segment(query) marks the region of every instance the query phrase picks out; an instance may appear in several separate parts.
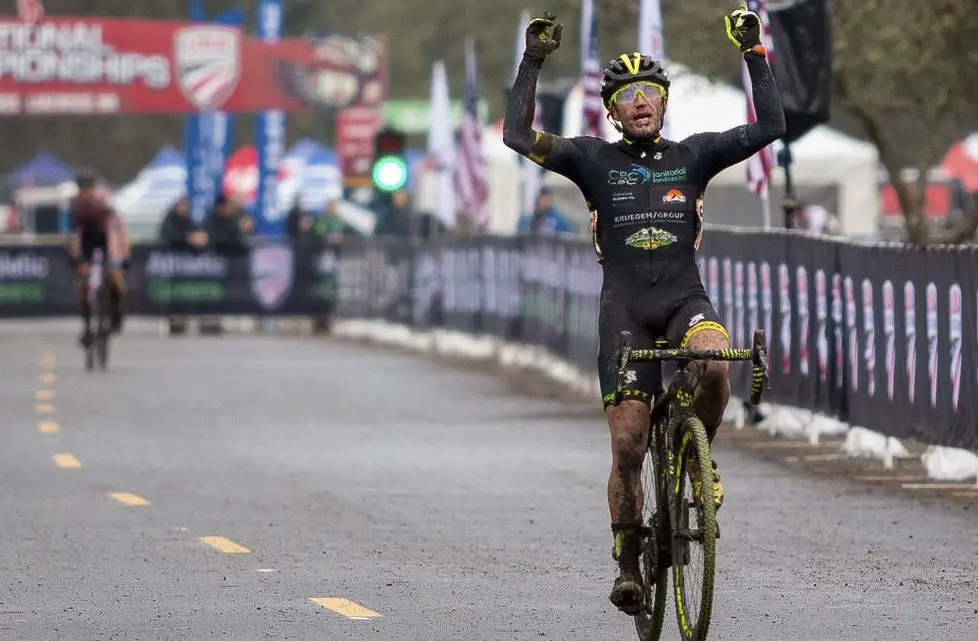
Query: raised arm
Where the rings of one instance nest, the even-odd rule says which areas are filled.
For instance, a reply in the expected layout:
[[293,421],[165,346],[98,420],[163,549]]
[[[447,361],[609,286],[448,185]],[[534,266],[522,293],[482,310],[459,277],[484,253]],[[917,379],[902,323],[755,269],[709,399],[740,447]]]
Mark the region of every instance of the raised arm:
[[685,142],[696,150],[708,177],[712,177],[724,169],[745,160],[784,135],[786,127],[782,104],[773,73],[767,61],[765,48],[760,42],[760,25],[758,17],[742,8],[726,17],[728,35],[742,51],[750,79],[756,122],[739,126],[723,132],[698,134],[689,137]]
[[570,171],[582,153],[571,141],[547,132],[535,131],[532,127],[535,113],[537,84],[541,68],[546,56],[559,47],[563,25],[554,22],[554,14],[547,12],[546,17],[532,19],[526,30],[526,46],[508,101],[504,119],[503,142],[510,148],[545,168],[562,173]]

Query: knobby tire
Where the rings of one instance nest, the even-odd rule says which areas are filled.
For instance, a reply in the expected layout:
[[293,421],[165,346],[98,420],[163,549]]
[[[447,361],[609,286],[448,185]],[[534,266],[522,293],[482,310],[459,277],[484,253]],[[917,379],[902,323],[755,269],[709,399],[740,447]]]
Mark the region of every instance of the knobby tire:
[[[673,480],[675,508],[672,523],[674,534],[672,544],[674,597],[680,633],[684,641],[706,641],[712,609],[715,573],[717,524],[714,499],[712,458],[710,445],[706,430],[701,420],[691,416],[685,422],[676,442],[676,476]],[[685,574],[685,541],[676,534],[684,527],[700,531],[701,541],[689,541],[687,546],[701,545],[703,552],[702,588],[698,615],[695,621],[691,621],[686,606],[689,602],[686,592],[687,581]],[[696,510],[687,510],[685,504],[685,489],[688,484],[687,469],[690,465],[690,454],[695,454],[696,465],[688,471],[699,478],[701,489],[701,503]],[[689,524],[684,516],[696,517],[696,523]]]

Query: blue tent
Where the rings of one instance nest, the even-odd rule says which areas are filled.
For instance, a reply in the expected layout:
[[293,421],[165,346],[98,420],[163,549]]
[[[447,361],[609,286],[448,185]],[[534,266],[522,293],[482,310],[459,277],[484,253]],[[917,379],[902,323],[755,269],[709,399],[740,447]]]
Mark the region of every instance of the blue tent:
[[143,170],[165,167],[181,166],[185,165],[185,155],[170,145],[166,145],[160,149],[156,155],[147,165]]
[[11,173],[8,178],[19,184],[28,183],[42,184],[59,183],[65,181],[72,180],[74,175],[74,169],[69,165],[65,163],[48,151],[42,151],[24,165]]

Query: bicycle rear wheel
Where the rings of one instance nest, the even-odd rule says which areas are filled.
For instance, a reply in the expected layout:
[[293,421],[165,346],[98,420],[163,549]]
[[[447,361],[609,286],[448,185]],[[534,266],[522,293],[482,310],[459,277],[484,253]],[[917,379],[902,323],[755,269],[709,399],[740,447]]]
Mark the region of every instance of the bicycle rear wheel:
[[[706,430],[699,418],[693,417],[686,420],[676,439],[676,464],[673,485],[672,554],[674,595],[680,632],[684,641],[705,641],[709,629],[714,590],[717,526],[714,499],[712,457]],[[699,488],[693,493],[691,478]],[[696,556],[702,556],[700,564],[693,563]],[[698,572],[693,565],[701,565]]]
[[[668,555],[662,553],[662,549],[669,549],[663,543],[668,531],[668,518],[667,507],[659,502],[660,496],[665,496],[661,484],[665,476],[660,474],[654,447],[650,446],[646,452],[641,479],[644,494],[643,521],[645,529],[640,560],[640,565],[645,594],[646,611],[634,616],[637,634],[641,641],[658,641],[662,633],[668,587]],[[654,438],[650,438],[650,442],[654,442]]]

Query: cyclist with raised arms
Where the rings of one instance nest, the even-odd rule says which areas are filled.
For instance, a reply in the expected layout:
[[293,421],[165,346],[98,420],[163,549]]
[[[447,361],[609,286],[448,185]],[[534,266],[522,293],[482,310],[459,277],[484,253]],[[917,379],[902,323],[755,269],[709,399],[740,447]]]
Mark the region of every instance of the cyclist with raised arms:
[[[599,317],[599,377],[612,444],[612,464],[608,487],[614,557],[620,569],[609,598],[622,611],[633,616],[646,607],[638,564],[643,499],[640,478],[648,435],[651,395],[658,386],[653,363],[634,363],[627,374],[633,392],[617,405],[613,402],[617,384],[616,343],[621,331],[631,331],[638,347],[653,347],[654,338],[665,336],[671,346],[710,349],[729,347],[729,336],[705,291],[695,258],[702,232],[702,202],[708,182],[721,170],[745,160],[782,136],[786,127],[779,94],[761,41],[759,17],[742,6],[724,17],[728,37],[741,50],[750,76],[757,122],[721,132],[699,133],[676,142],[660,136],[671,84],[661,63],[637,52],[623,54],[607,63],[601,83],[601,97],[610,120],[623,137],[612,144],[596,137],[565,138],[532,129],[537,81],[544,59],[559,47],[563,27],[552,14],[532,19],[526,30],[526,45],[504,118],[504,144],[543,167],[567,177],[579,187],[592,214],[592,240],[604,272]],[[727,363],[707,361],[688,365],[700,370],[693,406],[713,441],[730,395]],[[717,508],[724,497],[718,472],[713,473]]]

